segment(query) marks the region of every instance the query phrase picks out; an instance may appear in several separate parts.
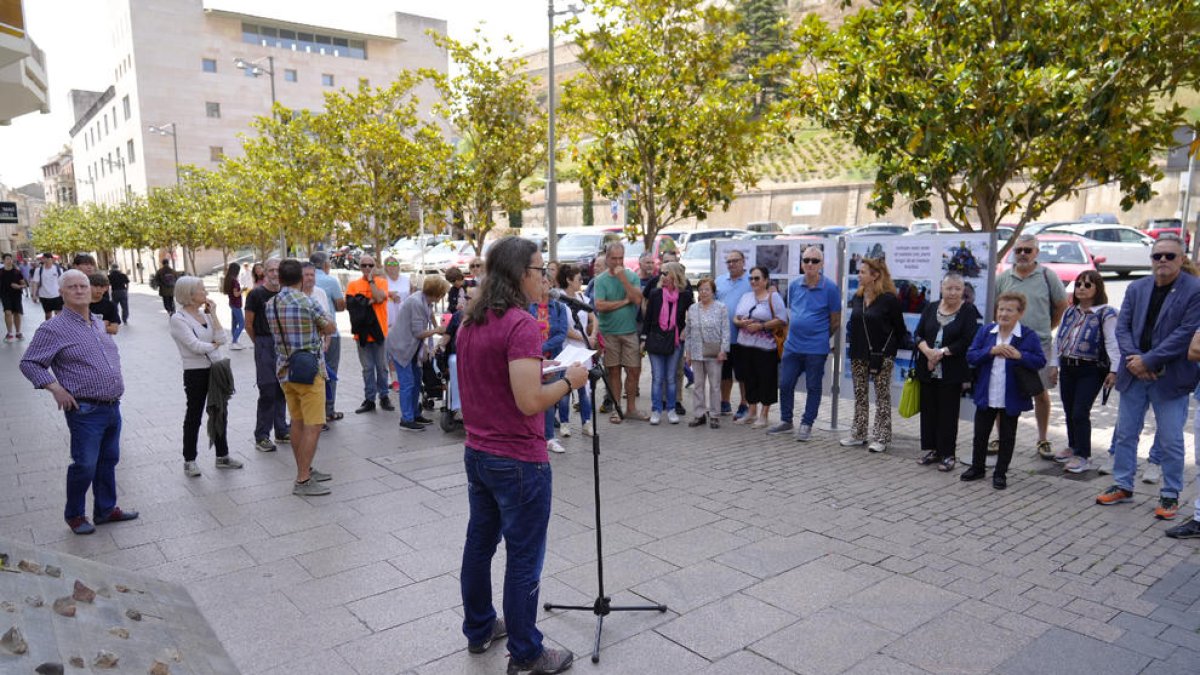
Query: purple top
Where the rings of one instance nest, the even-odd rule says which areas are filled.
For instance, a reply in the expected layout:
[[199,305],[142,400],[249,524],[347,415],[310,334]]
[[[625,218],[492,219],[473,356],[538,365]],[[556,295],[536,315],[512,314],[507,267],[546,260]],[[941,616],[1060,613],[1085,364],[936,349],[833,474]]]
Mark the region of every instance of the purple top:
[[45,322],[37,329],[20,363],[21,372],[37,388],[43,388],[56,381],[74,397],[102,400],[118,400],[124,392],[119,353],[114,340],[105,330],[103,321],[93,314],[86,320],[73,310],[66,309],[57,316]]

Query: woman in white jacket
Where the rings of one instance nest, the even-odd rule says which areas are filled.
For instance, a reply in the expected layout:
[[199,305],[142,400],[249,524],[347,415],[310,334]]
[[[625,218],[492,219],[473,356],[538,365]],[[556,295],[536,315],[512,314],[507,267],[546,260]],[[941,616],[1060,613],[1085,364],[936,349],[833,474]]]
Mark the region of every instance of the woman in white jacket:
[[[183,380],[186,397],[186,409],[183,428],[184,473],[190,477],[200,476],[201,472],[197,464],[197,443],[201,421],[209,394],[211,368],[220,346],[228,342],[228,333],[221,325],[215,311],[215,303],[209,299],[202,279],[192,276],[183,276],[177,280],[174,290],[175,302],[178,309],[169,319],[170,333],[180,353],[183,370]],[[229,456],[225,424],[223,418],[211,438],[216,450],[216,469],[240,469],[243,463]]]

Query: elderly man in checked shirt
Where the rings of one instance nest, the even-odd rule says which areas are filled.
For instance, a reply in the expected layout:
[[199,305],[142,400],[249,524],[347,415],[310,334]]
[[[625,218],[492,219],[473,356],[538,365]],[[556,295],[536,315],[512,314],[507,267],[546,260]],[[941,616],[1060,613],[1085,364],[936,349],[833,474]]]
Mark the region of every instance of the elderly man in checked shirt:
[[[267,303],[265,314],[276,345],[276,370],[292,420],[291,429],[291,443],[297,466],[297,477],[292,494],[299,496],[317,496],[330,494],[330,488],[319,484],[333,477],[312,467],[320,432],[326,421],[325,398],[325,363],[322,337],[336,331],[336,323],[317,302],[302,292],[303,272],[301,262],[289,258],[279,264],[280,292]],[[318,357],[318,375],[310,385],[288,381],[288,357],[299,351],[313,351]]]
[[50,390],[59,409],[64,411],[71,437],[70,446],[72,462],[67,469],[65,521],[76,535],[92,534],[96,530],[85,514],[86,497],[89,487],[93,492],[93,518],[96,525],[135,519],[137,511],[124,511],[116,505],[117,495],[115,471],[119,458],[119,442],[121,423],[119,400],[124,392],[119,353],[112,336],[106,332],[103,321],[89,313],[91,294],[88,276],[77,270],[69,270],[62,275],[59,286],[66,310],[38,327],[20,364],[23,375],[37,388]]

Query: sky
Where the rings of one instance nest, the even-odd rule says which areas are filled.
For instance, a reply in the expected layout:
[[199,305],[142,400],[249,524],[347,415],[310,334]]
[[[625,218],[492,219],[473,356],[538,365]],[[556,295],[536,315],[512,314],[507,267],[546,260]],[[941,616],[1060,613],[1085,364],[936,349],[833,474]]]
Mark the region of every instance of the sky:
[[[10,126],[0,128],[0,183],[15,187],[42,180],[40,166],[69,141],[68,132],[74,121],[66,99],[69,89],[102,91],[110,85],[112,66],[105,58],[94,58],[96,53],[107,54],[108,32],[97,26],[107,26],[108,0],[23,0],[26,28],[33,41],[46,53],[51,113],[44,115],[34,112],[14,119]],[[288,17],[300,22],[322,24],[334,22],[323,20],[333,8],[341,18],[335,25],[357,30],[374,25],[392,11],[446,19],[450,36],[465,40],[472,39],[477,26],[494,45],[499,45],[504,36],[511,36],[520,53],[547,47],[547,0],[340,0],[205,0],[205,6],[273,17]]]

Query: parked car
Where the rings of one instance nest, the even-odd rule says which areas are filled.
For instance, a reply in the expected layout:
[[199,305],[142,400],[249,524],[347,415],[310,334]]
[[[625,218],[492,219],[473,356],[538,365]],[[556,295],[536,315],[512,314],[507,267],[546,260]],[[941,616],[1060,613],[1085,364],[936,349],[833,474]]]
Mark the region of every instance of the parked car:
[[467,269],[470,260],[476,256],[475,249],[471,243],[465,240],[448,240],[440,243],[425,252],[423,264],[420,271],[424,273],[442,273],[450,267],[458,267],[463,270]]
[[814,230],[812,226],[804,224],[792,224],[783,228],[783,232],[787,235],[797,235],[806,234]]
[[1043,231],[1044,234],[1057,233],[1065,233],[1079,236],[1087,240],[1087,246],[1091,252],[1104,257],[1106,261],[1100,269],[1105,272],[1114,272],[1123,277],[1135,271],[1147,271],[1151,270],[1150,251],[1155,239],[1133,228],[1118,225],[1098,224],[1077,224],[1054,227]]
[[956,228],[946,225],[935,219],[918,219],[909,224],[909,234],[919,234],[934,233],[944,231],[949,231]]
[[755,232],[743,237],[744,239],[753,240],[770,240],[787,236],[784,232]]
[[1092,213],[1085,214],[1079,218],[1079,222],[1083,223],[1106,224],[1121,225],[1120,221],[1115,214],[1109,213]]
[[717,239],[736,239],[741,238],[750,233],[748,230],[732,228],[716,228],[712,229],[702,229],[685,232],[678,242],[684,252],[692,243],[706,240]]
[[883,236],[902,235],[908,233],[909,229],[903,226],[889,223],[874,223],[866,225],[852,228],[842,233],[847,236]]
[[1171,233],[1180,236],[1184,239],[1187,249],[1190,250],[1190,242],[1191,236],[1190,232],[1184,232],[1182,226],[1182,220],[1178,218],[1150,218],[1143,222],[1138,228],[1144,233],[1156,239],[1163,233]]
[[834,236],[838,236],[846,233],[853,228],[846,226],[826,226],[807,233],[825,237]]
[[389,256],[395,257],[399,261],[401,271],[409,273],[413,272],[420,268],[421,256],[439,243],[449,240],[449,236],[443,235],[426,234],[415,237],[408,237],[399,239],[382,252],[385,258]]
[[749,223],[745,226],[745,229],[751,232],[758,233],[778,233],[783,231],[779,223],[772,221],[757,221]]
[[[1089,251],[1084,239],[1070,234],[1050,233],[1037,239],[1039,250],[1037,261],[1056,274],[1065,285],[1069,286],[1080,273],[1087,270],[1098,270],[1098,266],[1106,261],[1104,256],[1095,256]],[[997,275],[1003,272],[1014,265],[1014,253],[1011,249],[1004,260],[997,265]]]
[[618,233],[590,230],[581,232],[577,231],[570,232],[558,240],[556,247],[556,255],[559,261],[579,265],[582,269],[584,284],[592,278],[595,258],[604,248],[605,243],[620,238]]
[[683,252],[680,261],[685,267],[685,276],[693,284],[701,278],[713,276],[711,255],[715,240],[709,239],[700,241]]

